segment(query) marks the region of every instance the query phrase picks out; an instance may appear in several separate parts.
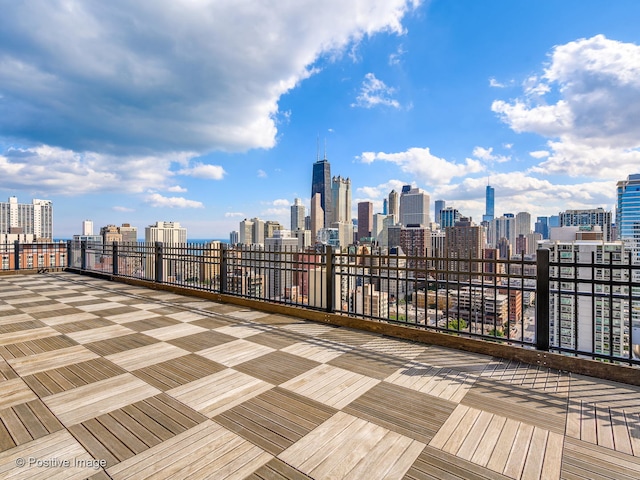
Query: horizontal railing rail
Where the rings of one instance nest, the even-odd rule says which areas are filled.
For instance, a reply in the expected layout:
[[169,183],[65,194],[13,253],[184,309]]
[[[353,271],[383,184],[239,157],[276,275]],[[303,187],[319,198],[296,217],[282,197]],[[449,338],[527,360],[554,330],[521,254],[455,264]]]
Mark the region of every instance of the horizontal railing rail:
[[[69,267],[123,277],[132,278],[378,321],[538,349],[640,366],[640,266],[631,256],[603,261],[593,256],[584,260],[551,258],[548,250],[542,249],[532,258],[521,255],[511,259],[488,259],[378,254],[367,251],[336,252],[326,247],[306,249],[255,245],[195,244],[69,242],[55,245]],[[20,252],[28,251],[21,244]]]

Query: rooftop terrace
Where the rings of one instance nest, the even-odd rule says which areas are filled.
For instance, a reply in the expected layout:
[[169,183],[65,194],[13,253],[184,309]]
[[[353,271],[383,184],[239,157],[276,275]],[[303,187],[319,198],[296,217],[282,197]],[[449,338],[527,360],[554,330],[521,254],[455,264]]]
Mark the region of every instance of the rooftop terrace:
[[397,339],[201,299],[67,273],[0,276],[0,478],[281,478],[409,478],[640,479],[640,388],[471,353]]

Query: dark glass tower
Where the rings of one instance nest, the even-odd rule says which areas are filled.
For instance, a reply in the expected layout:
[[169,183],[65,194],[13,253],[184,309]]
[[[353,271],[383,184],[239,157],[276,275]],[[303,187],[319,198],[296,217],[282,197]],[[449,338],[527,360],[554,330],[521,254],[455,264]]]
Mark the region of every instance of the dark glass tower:
[[313,165],[311,199],[316,193],[320,193],[321,205],[324,211],[324,227],[329,227],[332,217],[332,207],[331,180],[330,165],[327,159],[326,158],[316,161]]

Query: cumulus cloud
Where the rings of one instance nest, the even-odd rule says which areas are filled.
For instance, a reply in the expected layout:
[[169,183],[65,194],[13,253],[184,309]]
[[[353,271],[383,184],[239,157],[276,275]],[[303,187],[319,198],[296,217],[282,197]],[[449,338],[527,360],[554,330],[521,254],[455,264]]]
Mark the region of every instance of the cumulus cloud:
[[257,172],[257,176],[260,178],[267,178],[268,175],[267,174],[264,170],[260,169]]
[[[376,199],[386,197],[388,197],[388,194],[393,190],[399,193],[404,185],[408,184],[399,180],[390,180],[390,181],[380,184],[376,186],[368,186],[358,187],[356,190],[358,194],[368,200]],[[413,183],[412,186],[416,186]]]
[[205,152],[213,150],[236,151],[274,146],[279,98],[315,71],[313,63],[324,55],[341,53],[365,37],[382,31],[403,34],[402,17],[419,6],[421,0],[330,0],[321,3],[308,1],[247,3],[206,1],[177,3],[170,0],[89,2],[77,0],[38,0],[34,3],[10,2],[3,5],[3,27],[0,31],[0,92],[0,130],[8,137],[29,143],[43,143],[77,151],[124,153],[183,151]]
[[489,162],[503,163],[509,161],[511,157],[502,155],[497,155],[493,153],[493,147],[487,148],[489,149],[477,146],[473,150],[473,157]]
[[180,175],[189,176],[202,179],[221,180],[226,173],[222,166],[214,165],[204,164],[196,162],[192,167],[182,169],[177,172]]
[[203,208],[204,206],[201,202],[187,199],[180,197],[165,197],[157,193],[152,193],[147,196],[145,202],[152,207],[173,208]]
[[637,169],[640,146],[640,46],[609,39],[602,35],[581,39],[557,46],[551,51],[549,63],[542,74],[530,76],[523,82],[523,96],[511,101],[495,100],[491,109],[516,132],[532,132],[548,138],[549,157],[534,171],[573,175],[596,175],[600,178],[615,178],[626,168]]
[[272,202],[272,205],[277,206],[282,206],[286,207],[291,205],[291,203],[289,200],[285,199],[277,199]]
[[549,156],[550,154],[548,151],[544,150],[538,150],[540,151],[535,151],[529,152],[529,155],[534,158],[539,159],[545,158]]
[[450,182],[452,178],[465,176],[473,173],[477,173],[484,170],[482,163],[478,160],[467,158],[464,163],[459,163],[451,162],[436,156],[431,153],[429,148],[419,148],[415,147],[403,152],[393,153],[375,152],[364,152],[359,157],[363,163],[371,163],[375,161],[386,161],[397,165],[401,171],[414,177],[423,183],[429,185],[445,184]]
[[361,87],[359,95],[356,97],[356,101],[350,105],[353,107],[357,107],[370,108],[381,105],[396,108],[400,108],[400,103],[392,97],[395,93],[395,89],[386,85],[382,80],[377,79],[373,73],[367,73]]
[[182,193],[187,192],[187,189],[182,187],[178,185],[173,185],[175,186],[168,187],[167,190],[168,192],[177,193]]
[[225,218],[237,218],[237,217],[241,218],[245,218],[245,214],[241,212],[227,212],[224,214]]
[[10,148],[0,155],[0,175],[4,188],[11,190],[27,189],[32,191],[49,195],[79,195],[94,192],[113,192],[140,193],[150,188],[158,188],[165,185],[166,179],[171,176],[170,167],[174,156],[128,156],[120,157],[111,155],[94,153],[79,153],[71,150],[42,145],[30,148]]

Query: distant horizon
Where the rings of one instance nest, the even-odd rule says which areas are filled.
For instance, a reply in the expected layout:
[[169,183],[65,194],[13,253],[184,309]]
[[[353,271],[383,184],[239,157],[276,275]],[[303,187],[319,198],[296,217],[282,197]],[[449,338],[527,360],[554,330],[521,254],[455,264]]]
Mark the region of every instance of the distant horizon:
[[640,171],[640,32],[634,20],[640,17],[638,0],[539,0],[535,2],[452,2],[444,0],[351,0],[347,2],[250,2],[240,8],[233,2],[189,2],[188,8],[176,8],[175,2],[93,2],[66,0],[64,9],[58,2],[42,2],[36,10],[27,2],[5,2],[0,47],[4,68],[0,80],[0,199],[15,195],[22,204],[38,198],[54,202],[54,234],[69,239],[86,218],[98,225],[129,223],[143,227],[159,219],[177,219],[194,238],[226,238],[242,219],[257,217],[290,226],[290,207],[298,197],[309,213],[313,162],[326,157],[332,175],[351,179],[353,219],[359,202],[372,202],[376,214],[390,191],[408,184],[422,189],[430,195],[430,216],[438,199],[479,223],[485,211],[485,186],[494,187],[495,213],[527,211],[532,217],[551,216],[568,209],[615,208],[617,182]]

